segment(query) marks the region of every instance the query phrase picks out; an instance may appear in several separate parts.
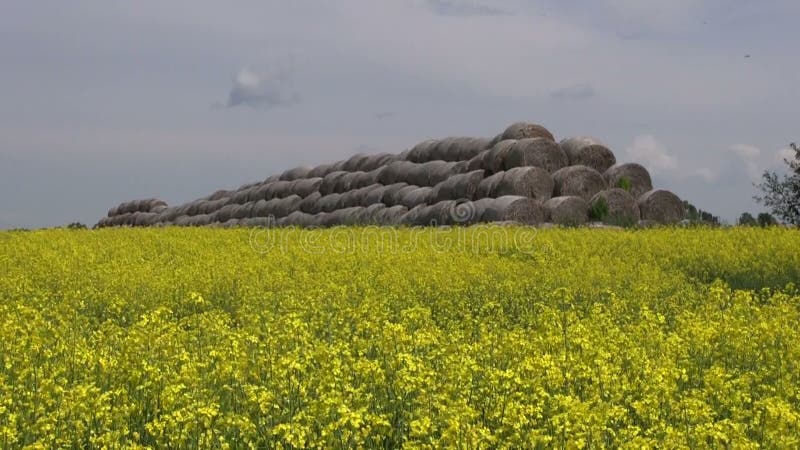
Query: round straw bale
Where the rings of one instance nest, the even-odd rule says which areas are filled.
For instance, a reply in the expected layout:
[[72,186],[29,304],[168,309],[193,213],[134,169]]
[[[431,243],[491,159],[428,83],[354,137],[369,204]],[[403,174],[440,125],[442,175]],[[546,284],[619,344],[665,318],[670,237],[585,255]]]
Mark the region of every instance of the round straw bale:
[[562,148],[550,139],[542,138],[525,138],[515,142],[503,156],[503,168],[506,170],[516,167],[531,166],[539,167],[551,173],[569,165],[569,161],[568,157]]
[[318,205],[319,200],[323,196],[318,192],[314,192],[309,195],[303,198],[303,199],[298,206],[298,210],[312,215],[320,212]]
[[495,198],[508,195],[514,195],[534,198],[542,202],[551,198],[554,187],[554,183],[553,179],[547,171],[538,167],[517,167],[506,171],[498,173],[481,181],[481,184],[476,192],[476,198],[490,197]]
[[423,164],[423,171],[426,175],[425,184],[418,184],[421,186],[433,186],[447,179],[456,173],[457,167],[461,170],[465,169],[465,165],[461,165],[457,162],[433,161]]
[[364,196],[361,204],[365,206],[384,202],[384,196],[388,190],[391,185],[387,186],[383,185],[377,185],[368,191]]
[[430,139],[419,143],[410,149],[405,156],[405,160],[416,163],[423,163],[432,160],[431,155],[432,149],[438,145],[439,141],[434,139]]
[[313,193],[318,191],[322,183],[323,178],[306,178],[304,179],[299,179],[294,181],[290,189],[291,193],[299,196],[305,198]]
[[270,184],[266,192],[266,199],[279,198],[283,198],[292,195],[292,190],[295,182],[291,181],[280,180]]
[[243,205],[238,208],[232,213],[232,218],[241,219],[252,216],[252,212],[255,202],[249,202]]
[[466,171],[469,172],[476,170],[483,170],[483,160],[486,155],[491,149],[487,149],[482,151],[469,160],[467,163]]
[[331,164],[331,166],[329,169],[328,174],[339,171],[344,171],[344,167],[347,161],[348,160],[340,160]]
[[385,185],[393,184],[399,182],[408,182],[408,173],[417,166],[415,163],[407,161],[396,161],[388,164],[380,173],[378,177],[378,182]]
[[495,222],[514,221],[522,224],[531,225],[535,225],[544,222],[547,217],[547,212],[542,203],[534,199],[527,197],[511,195],[494,198],[484,198],[476,201],[473,206],[475,215],[480,222]]
[[191,217],[189,222],[190,226],[208,226],[211,222],[211,216],[206,214],[202,214],[195,216]]
[[151,208],[150,212],[156,213],[160,213],[164,211],[168,206],[164,205],[158,205]]
[[282,217],[286,216],[295,211],[298,211],[299,206],[302,201],[301,197],[297,195],[291,195],[284,198],[280,198],[275,211],[275,217]]
[[357,206],[361,206],[361,201],[364,197],[364,193],[359,189],[355,189],[342,193],[340,197],[340,208],[345,208]]
[[481,154],[482,158],[480,165],[487,175],[490,175],[504,170],[504,163],[507,155],[516,143],[516,140],[504,140],[499,142],[486,152]]
[[490,148],[490,140],[482,138],[462,138],[457,142],[458,146],[458,150],[455,161],[468,161],[489,148]]
[[350,180],[349,186],[350,190],[362,188],[376,183],[375,174],[368,172],[358,171],[350,173],[347,177],[342,177]]
[[272,212],[271,208],[274,207],[275,203],[273,200],[268,201],[268,200],[261,199],[255,202],[251,210],[251,217],[266,217],[271,216]]
[[343,177],[348,174],[348,172],[342,171],[334,171],[336,172],[331,172],[324,177],[322,182],[319,188],[319,191],[323,196],[334,193],[341,193],[336,189],[339,185],[339,179]]
[[250,189],[249,187],[237,191],[232,195],[231,200],[233,203],[241,205],[248,202],[248,200],[250,193]]
[[269,183],[277,181],[281,180],[280,179],[280,175],[276,175],[271,175],[264,179],[262,183]]
[[544,127],[538,124],[522,122],[518,122],[509,126],[502,134],[502,139],[512,139],[539,138],[537,137],[546,138],[555,142],[553,135]]
[[173,206],[174,207],[169,207],[160,213],[160,220],[163,222],[173,222],[180,215],[179,207]]
[[230,219],[220,225],[224,228],[235,228],[240,226],[241,224],[241,220],[239,219]]
[[215,212],[214,215],[215,220],[219,222],[224,223],[231,219],[235,210],[240,206],[236,204],[227,204]]
[[478,170],[471,172],[462,174],[454,175],[439,183],[434,187],[431,193],[431,201],[438,202],[446,200],[451,200],[466,199],[470,200],[474,199],[480,184],[484,176],[484,170]]
[[[396,204],[395,202],[400,191],[409,186],[407,183],[400,182],[385,187],[383,194],[381,198],[381,203],[387,206],[392,206]],[[377,184],[373,186],[381,186]],[[363,206],[369,206],[368,204]]]
[[273,218],[269,217],[251,217],[240,220],[239,225],[244,227],[259,228],[271,228],[276,226],[276,222]]
[[185,214],[189,216],[193,216],[197,215],[201,213],[202,203],[202,201],[196,200],[188,203],[188,207],[185,213]]
[[299,211],[295,211],[290,214],[284,218],[280,219],[284,222],[279,225],[287,226],[310,227],[313,223],[314,219],[312,215]]
[[383,203],[390,207],[401,204],[403,196],[414,190],[419,187],[415,185],[409,185],[405,183],[397,183],[391,186],[400,186],[395,190],[387,192],[383,199]]
[[426,187],[419,187],[408,192],[400,198],[399,204],[409,209],[412,209],[417,206],[431,203],[433,188],[425,186]]
[[174,221],[174,225],[183,227],[190,226],[191,224],[191,218],[188,216],[183,215],[179,217]]
[[651,190],[641,195],[637,200],[637,204],[640,210],[642,219],[647,220],[652,220],[664,224],[669,224],[678,222],[685,217],[685,210],[682,201],[672,192],[665,190]]
[[578,165],[563,168],[553,173],[553,178],[555,182],[555,187],[554,192],[556,196],[579,196],[587,201],[599,192],[607,188],[607,183],[604,177],[598,171],[586,166]]
[[331,212],[341,208],[341,200],[342,194],[336,193],[332,193],[327,195],[322,196],[317,202],[317,210],[320,212]]
[[342,168],[342,170],[349,172],[354,172],[359,170],[359,166],[370,156],[363,153],[357,153],[352,156],[346,160]]
[[503,176],[505,175],[505,171],[500,171],[481,180],[475,194],[475,199],[486,198],[493,198],[498,186],[502,180]]
[[223,190],[218,190],[213,193],[206,198],[208,200],[218,200],[222,198],[226,198],[229,197],[232,192],[231,191],[222,189]]
[[294,168],[286,170],[279,176],[279,180],[290,181],[306,178],[311,170],[311,167],[303,166],[299,166]]
[[399,221],[399,225],[414,226],[423,226],[424,224],[422,214],[424,210],[429,206],[425,204],[420,204],[408,210],[400,216]]
[[329,169],[331,168],[331,164],[323,164],[315,167],[311,169],[307,175],[307,177],[312,178],[322,178],[329,173]]
[[381,203],[370,205],[364,208],[360,214],[359,221],[358,225],[381,225],[380,217],[383,211],[387,209],[385,205]]
[[600,217],[591,217],[594,219],[599,219],[608,224],[624,224],[628,223],[633,224],[640,220],[640,212],[635,198],[626,191],[620,188],[612,188],[596,193],[589,202],[590,211],[594,211],[595,215],[600,214]]
[[560,146],[569,158],[569,165],[584,165],[593,168],[602,174],[616,163],[616,158],[612,151],[602,143],[590,137],[573,137],[561,141]]
[[562,225],[575,226],[581,225],[587,222],[588,218],[588,204],[583,197],[575,196],[561,196],[553,197],[544,204],[550,221],[556,224]]
[[457,202],[450,200],[423,206],[418,214],[415,225],[426,226],[439,226],[447,224],[451,221],[450,216],[451,207]]
[[639,164],[634,163],[615,164],[605,171],[604,176],[606,179],[609,187],[622,187],[629,186],[629,191],[632,196],[636,198],[653,189],[651,177],[646,168]]
[[119,214],[119,205],[108,210],[107,217],[111,217],[115,216]]
[[374,217],[377,224],[382,225],[399,225],[402,217],[408,210],[407,208],[401,205],[394,205],[396,206],[387,207],[377,212]]

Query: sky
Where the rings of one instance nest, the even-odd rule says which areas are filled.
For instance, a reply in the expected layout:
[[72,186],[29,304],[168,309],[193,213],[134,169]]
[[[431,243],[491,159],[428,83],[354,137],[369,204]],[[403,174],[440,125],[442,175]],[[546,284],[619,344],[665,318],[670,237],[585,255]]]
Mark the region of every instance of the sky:
[[33,1],[3,0],[0,11],[0,228],[57,226],[77,221],[93,225],[113,206],[131,199],[156,197],[176,205],[301,165],[314,165],[345,158],[357,152],[400,152],[425,139],[459,135],[493,137],[514,121],[544,124],[556,137],[591,136],[607,144],[621,162],[640,162],[650,170],[655,184],[732,223],[743,211],[761,212],[753,185],[764,170],[780,170],[790,142],[800,141],[800,39],[800,3],[795,0],[671,0],[541,0],[399,0],[117,1],[111,0]]

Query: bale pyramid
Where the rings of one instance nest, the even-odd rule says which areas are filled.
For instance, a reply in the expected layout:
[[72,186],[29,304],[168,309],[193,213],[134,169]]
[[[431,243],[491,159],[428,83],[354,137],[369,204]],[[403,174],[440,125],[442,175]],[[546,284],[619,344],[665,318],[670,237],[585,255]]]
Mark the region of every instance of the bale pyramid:
[[618,164],[612,151],[597,140],[585,137],[570,138],[557,142],[551,133],[541,125],[520,122],[512,125],[493,139],[456,137],[425,141],[398,154],[356,154],[348,159],[313,167],[296,167],[258,182],[246,184],[234,190],[219,190],[205,197],[177,206],[170,206],[158,199],[133,200],[112,208],[96,226],[274,226],[327,227],[339,225],[466,225],[484,222],[516,222],[528,225],[545,224],[580,225],[592,220],[615,224],[665,224],[680,221],[685,213],[681,200],[670,191],[654,189],[648,170],[636,163]]

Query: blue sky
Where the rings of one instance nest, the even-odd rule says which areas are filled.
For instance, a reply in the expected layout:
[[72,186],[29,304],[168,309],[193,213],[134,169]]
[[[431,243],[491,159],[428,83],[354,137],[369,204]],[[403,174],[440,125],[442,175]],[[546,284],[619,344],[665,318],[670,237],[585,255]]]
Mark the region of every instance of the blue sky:
[[651,169],[656,184],[732,222],[743,211],[758,212],[752,184],[764,169],[777,168],[791,141],[800,140],[800,60],[798,56],[800,1],[603,0],[564,2],[550,1],[408,0],[190,2],[114,1],[28,2],[6,0],[0,6],[0,228],[53,226],[75,221],[93,224],[112,206],[126,200],[154,196],[176,205],[219,189],[235,187],[301,164],[317,164],[343,158],[357,151],[401,151],[427,138],[454,135],[493,136],[515,120],[541,122],[559,138],[589,134],[608,144],[620,161],[639,161]]

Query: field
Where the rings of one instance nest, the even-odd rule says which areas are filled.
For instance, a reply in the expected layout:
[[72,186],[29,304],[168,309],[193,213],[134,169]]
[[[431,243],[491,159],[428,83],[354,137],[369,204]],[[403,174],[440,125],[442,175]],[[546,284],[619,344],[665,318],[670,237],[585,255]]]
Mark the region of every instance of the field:
[[0,232],[0,448],[111,447],[152,448],[442,448],[685,448],[797,448],[800,444],[800,262],[800,232],[778,228],[610,230],[493,228],[406,230],[354,228],[310,231],[183,228]]

